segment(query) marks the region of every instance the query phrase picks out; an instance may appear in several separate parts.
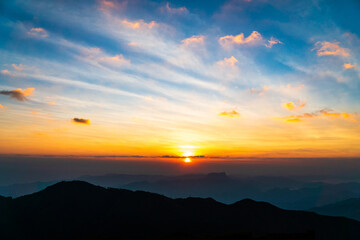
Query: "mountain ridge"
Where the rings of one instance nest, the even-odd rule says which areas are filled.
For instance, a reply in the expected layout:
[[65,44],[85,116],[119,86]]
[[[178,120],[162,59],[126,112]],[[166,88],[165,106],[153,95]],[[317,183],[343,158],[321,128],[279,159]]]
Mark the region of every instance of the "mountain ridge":
[[5,209],[4,213],[0,218],[0,235],[1,239],[29,239],[87,239],[91,237],[108,235],[118,239],[150,239],[176,233],[195,234],[221,234],[229,232],[240,232],[249,231],[256,235],[267,234],[295,234],[308,232],[314,230],[316,239],[356,239],[360,238],[360,222],[340,217],[328,217],[309,212],[284,210],[267,203],[245,199],[229,205],[218,202],[210,198],[191,198],[173,199],[157,194],[141,191],[133,191],[121,189],[105,188],[80,181],[69,181],[55,184],[39,192],[13,199],[7,199],[5,208],[0,200],[0,209]]

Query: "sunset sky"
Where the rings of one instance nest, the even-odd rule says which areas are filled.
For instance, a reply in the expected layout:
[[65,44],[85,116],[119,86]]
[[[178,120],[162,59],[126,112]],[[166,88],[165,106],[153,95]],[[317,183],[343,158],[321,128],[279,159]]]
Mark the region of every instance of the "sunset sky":
[[197,1],[193,0],[161,1],[134,0],[70,1],[17,1],[0,1],[0,154],[73,155],[97,155],[186,156],[203,155],[213,157],[360,157],[360,2],[327,0],[263,0]]

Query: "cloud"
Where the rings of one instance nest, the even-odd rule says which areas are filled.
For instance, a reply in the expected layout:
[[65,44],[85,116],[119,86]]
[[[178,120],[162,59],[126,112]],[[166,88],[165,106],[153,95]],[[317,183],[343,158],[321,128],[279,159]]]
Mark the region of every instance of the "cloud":
[[126,59],[125,58],[122,54],[120,54],[110,57],[103,57],[99,58],[99,61],[102,62],[110,64],[116,64],[118,66],[128,65],[132,62],[130,60]]
[[31,28],[29,32],[28,30],[28,34],[35,37],[41,37],[43,38],[48,37],[48,34],[46,30],[42,28]]
[[237,62],[238,64],[238,60],[233,56],[229,57],[231,58],[224,58],[224,60],[222,61],[218,61],[217,64],[221,66],[230,66],[234,67]]
[[20,71],[24,70],[23,69],[23,65],[22,64],[16,65],[17,64],[12,64],[12,66],[15,70]]
[[130,42],[129,41],[128,46],[135,47],[139,45],[135,42]]
[[204,39],[205,37],[201,35],[195,35],[189,38],[185,38],[187,39],[182,40],[183,45],[187,45],[186,46],[193,44],[202,44],[204,43]]
[[162,10],[168,13],[173,14],[187,14],[189,12],[187,8],[186,7],[172,8],[171,9],[170,5],[168,1],[165,6],[165,7],[162,8]]
[[286,109],[290,111],[299,109],[303,108],[306,104],[305,103],[300,101],[299,99],[296,103],[292,102],[282,103],[281,106]]
[[7,75],[11,75],[10,71],[6,69],[5,69],[1,71],[2,74]]
[[284,121],[289,122],[302,122],[302,120],[301,119],[296,117],[291,116]]
[[222,37],[219,38],[219,42],[221,46],[226,47],[234,45],[232,44],[242,45],[246,44],[249,45],[253,45],[259,43],[262,39],[262,37],[260,33],[256,31],[253,31],[249,36],[245,38],[243,33],[240,34],[235,36],[231,35],[229,35]]
[[1,70],[1,74],[6,75],[13,77],[15,77],[19,76],[19,74],[15,72],[10,71],[7,69],[3,69],[5,70]]
[[19,101],[23,101],[28,100],[27,97],[32,95],[34,90],[36,90],[33,88],[29,88],[22,90],[23,89],[18,89],[7,91],[9,90],[2,90],[1,89],[0,94],[5,95],[11,96],[10,97],[18,100]]
[[101,1],[101,4],[107,7],[111,7],[111,8],[115,7],[115,5],[112,1],[108,1],[105,0]]
[[264,86],[263,89],[256,89],[252,88],[251,90],[251,94],[257,94],[261,96],[266,93],[269,89],[269,88],[268,86]]
[[332,42],[322,41],[324,42],[319,42],[315,43],[315,46],[313,50],[315,50],[317,51],[317,55],[320,56],[335,55],[347,57],[350,55],[349,50],[350,49],[342,48],[339,46],[340,42]]
[[90,120],[89,119],[77,118],[73,118],[72,121],[73,123],[82,124],[89,125],[90,124]]
[[291,90],[302,90],[305,86],[304,84],[300,84],[294,85],[288,84],[285,86],[282,85],[281,88]]
[[85,61],[87,61],[92,64],[98,65],[98,64],[116,67],[120,67],[127,66],[131,64],[130,60],[125,58],[122,54],[118,54],[113,56],[108,55],[105,53],[99,48],[85,48],[81,50],[85,58]]
[[154,21],[149,22],[151,23],[147,23],[142,20],[134,21],[129,21],[126,19],[125,18],[122,22],[124,25],[133,29],[148,28],[150,29],[156,26],[158,24]]
[[240,115],[237,111],[233,110],[231,111],[226,111],[222,112],[219,114],[218,114],[219,116],[228,117],[234,118],[235,117],[240,117]]
[[342,119],[354,122],[357,122],[356,116],[359,114],[355,113],[351,113],[343,112],[341,113],[332,111],[331,109],[323,109],[318,111],[310,113],[304,113],[300,115],[294,115],[283,117],[283,120],[284,118],[286,122],[301,122],[305,119],[316,118],[323,118],[338,119]]
[[116,10],[122,10],[126,9],[128,2],[129,1],[118,1],[106,0],[103,0],[99,1],[99,10],[106,12],[113,9]]
[[353,69],[357,66],[355,64],[347,63],[346,63],[343,65],[345,69]]
[[266,41],[269,43],[264,45],[267,47],[270,48],[274,47],[272,46],[278,44],[283,44],[282,42],[277,39],[273,37],[271,37],[270,40]]

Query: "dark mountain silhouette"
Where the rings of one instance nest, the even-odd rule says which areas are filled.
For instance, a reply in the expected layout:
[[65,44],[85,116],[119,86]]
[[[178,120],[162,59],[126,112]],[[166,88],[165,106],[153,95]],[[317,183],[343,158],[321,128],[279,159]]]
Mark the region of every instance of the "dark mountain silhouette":
[[258,202],[247,199],[228,205],[216,201],[210,198],[171,199],[157,194],[139,191],[135,192],[119,189],[107,189],[84,182],[78,181],[58,183],[39,192],[14,199],[6,198],[0,198],[0,239],[310,239],[314,236],[318,239],[330,240],[335,239],[360,239],[360,222],[340,217],[333,217],[323,216],[308,212],[283,210],[265,202]]
[[352,198],[354,199],[350,199],[332,204],[327,205],[320,207],[310,209],[310,211],[313,211],[320,214],[332,216],[343,216],[354,219],[360,221],[360,198]]
[[197,178],[185,178],[180,177],[166,178],[157,181],[149,182],[148,181],[136,182],[121,186],[123,188],[133,190],[140,190],[158,193],[175,198],[192,196],[201,197],[211,197],[219,201],[226,203],[232,203],[240,199],[247,198],[251,198],[260,201],[265,201],[286,209],[292,209],[301,210],[319,206],[360,196],[360,183],[354,183],[330,184],[316,182],[312,183],[296,181],[291,179],[279,177],[259,177],[236,179],[228,176],[224,173],[215,173],[211,174],[198,176]]
[[[176,176],[145,175],[112,174],[100,176],[82,176],[77,179],[101,186],[126,189],[131,190],[140,190],[162,194],[172,198],[195,197],[211,197],[218,201],[229,204],[245,198],[250,198],[259,201],[265,201],[285,209],[303,210],[330,204],[352,198],[356,198],[360,197],[360,184],[353,182],[337,184],[331,184],[319,182],[304,182],[282,177],[272,177],[266,176],[242,178],[227,175],[224,173],[212,173],[208,174],[196,174]],[[24,184],[19,184],[8,186],[0,187],[0,195],[16,197],[39,191],[55,183],[56,181],[50,182],[43,182]]]

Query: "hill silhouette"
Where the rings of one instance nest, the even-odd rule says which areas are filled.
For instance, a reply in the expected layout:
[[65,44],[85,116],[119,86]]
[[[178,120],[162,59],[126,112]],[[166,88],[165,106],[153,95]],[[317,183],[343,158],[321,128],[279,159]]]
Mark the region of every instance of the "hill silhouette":
[[[210,173],[208,174],[195,174],[175,176],[148,175],[111,174],[96,176],[84,176],[74,179],[88,182],[98,186],[126,189],[135,191],[138,190],[161,194],[172,198],[195,197],[211,197],[218,201],[229,204],[236,202],[240,199],[249,198],[259,201],[265,201],[282,208],[294,210],[305,210],[338,202],[348,199],[360,197],[360,183],[352,182],[333,184],[318,182],[310,182],[295,180],[290,178],[269,176],[245,177],[227,175],[224,173]],[[40,191],[60,181],[50,181],[48,182],[37,182],[0,186],[0,195],[6,196],[17,197]]]
[[343,216],[354,219],[360,221],[360,198],[352,198],[354,199],[350,199],[343,201],[341,201],[336,203],[310,209],[310,211],[313,211],[317,213],[326,215],[331,216]]
[[[153,193],[99,187],[85,182],[77,181],[61,182],[51,186],[42,191],[14,199],[8,198],[0,198],[0,239],[196,239],[201,235],[200,239],[241,239],[312,239],[307,232],[314,231],[316,239],[360,239],[360,222],[340,217],[333,217],[323,216],[308,212],[283,210],[265,202],[258,202],[247,199],[228,205],[216,201],[210,198],[205,199],[201,198],[172,199]],[[266,236],[260,238],[255,236]]]

